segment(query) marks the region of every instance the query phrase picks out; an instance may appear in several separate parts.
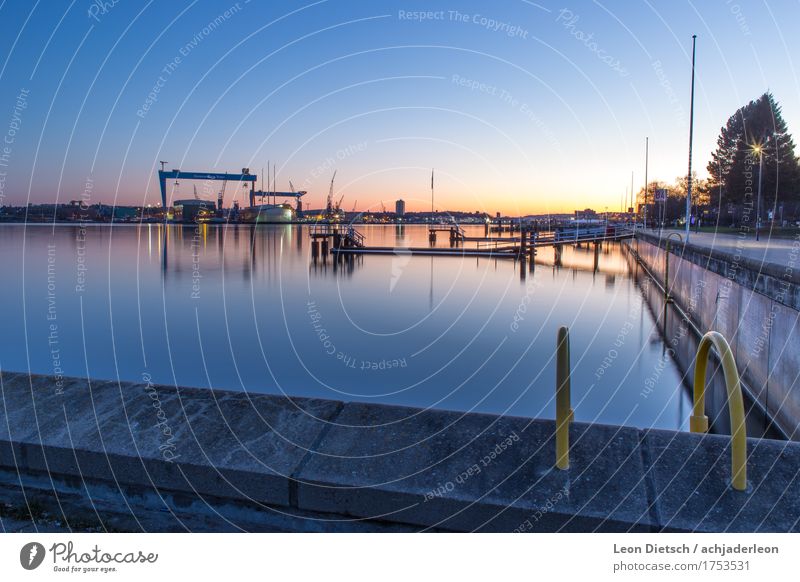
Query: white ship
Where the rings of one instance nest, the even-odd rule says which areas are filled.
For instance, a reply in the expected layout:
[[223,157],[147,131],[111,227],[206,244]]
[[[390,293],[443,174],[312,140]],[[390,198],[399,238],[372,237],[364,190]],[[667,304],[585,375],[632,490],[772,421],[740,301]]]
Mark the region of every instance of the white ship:
[[240,221],[251,223],[287,223],[292,222],[295,218],[295,210],[290,204],[263,204],[246,207],[241,209],[240,214]]

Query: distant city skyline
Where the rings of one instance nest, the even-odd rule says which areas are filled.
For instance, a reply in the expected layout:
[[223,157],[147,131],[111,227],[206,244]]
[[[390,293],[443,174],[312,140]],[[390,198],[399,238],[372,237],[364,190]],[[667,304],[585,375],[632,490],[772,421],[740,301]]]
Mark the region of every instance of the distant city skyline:
[[[800,6],[720,2],[570,3],[511,1],[496,5],[477,2],[287,2],[266,4],[244,1],[139,6],[123,2],[76,2],[68,7],[9,1],[0,6],[0,134],[0,205],[67,202],[76,199],[122,205],[161,204],[156,172],[162,159],[182,170],[239,172],[244,166],[260,176],[275,163],[277,190],[308,190],[304,206],[323,208],[335,169],[335,195],[345,209],[378,210],[403,198],[406,212],[430,211],[430,173],[436,168],[435,208],[516,215],[571,212],[576,209],[619,210],[634,171],[634,192],[644,185],[644,137],[650,144],[649,181],[671,181],[687,172],[691,35],[697,34],[697,81],[693,167],[702,179],[721,126],[736,109],[769,89],[780,103],[791,133],[800,127],[800,87],[792,55],[800,53],[800,40],[784,29],[800,17]],[[191,181],[169,189],[173,199],[193,197]],[[215,199],[219,184],[195,183],[202,198]],[[227,184],[226,205],[232,203],[235,187]],[[235,198],[247,204],[243,190]]]

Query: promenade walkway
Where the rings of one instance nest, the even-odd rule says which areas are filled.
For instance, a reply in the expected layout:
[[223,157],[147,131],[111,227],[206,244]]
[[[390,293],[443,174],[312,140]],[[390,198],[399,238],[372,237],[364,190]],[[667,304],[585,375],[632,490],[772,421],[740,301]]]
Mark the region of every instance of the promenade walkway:
[[[767,232],[762,232],[759,241],[755,241],[755,234],[751,231],[745,235],[702,232],[691,232],[688,240],[691,245],[708,248],[731,254],[738,254],[753,260],[767,264],[772,264],[783,267],[796,265],[800,264],[800,236],[792,238],[783,238],[770,237]],[[684,230],[664,229],[661,237],[665,237],[674,232],[685,238]],[[650,234],[658,235],[659,230],[647,230]]]

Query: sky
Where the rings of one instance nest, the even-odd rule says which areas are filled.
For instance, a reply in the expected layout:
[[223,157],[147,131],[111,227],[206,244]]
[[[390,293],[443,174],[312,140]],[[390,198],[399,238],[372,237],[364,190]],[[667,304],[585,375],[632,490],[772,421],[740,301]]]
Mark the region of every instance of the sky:
[[[792,29],[800,19],[800,2],[787,0],[681,0],[532,2],[527,0],[398,2],[337,0],[268,2],[247,1],[137,2],[126,0],[0,1],[0,204],[65,203],[76,199],[122,205],[161,204],[156,174],[160,160],[186,171],[239,171],[246,166],[261,177],[267,164],[275,164],[277,190],[307,190],[306,207],[322,207],[336,170],[335,192],[345,209],[374,210],[403,197],[409,211],[430,209],[431,168],[435,168],[435,205],[438,210],[465,210],[515,215],[569,212],[587,207],[618,210],[632,184],[637,191],[644,185],[645,141],[649,137],[648,179],[670,181],[687,173],[688,157],[692,35],[697,34],[694,167],[702,178],[721,126],[737,108],[769,89],[781,105],[791,133],[800,127],[799,39]],[[192,196],[192,182],[182,181],[168,193],[174,199]],[[219,185],[195,183],[200,197],[215,198]],[[225,203],[246,198],[240,189],[228,184]]]

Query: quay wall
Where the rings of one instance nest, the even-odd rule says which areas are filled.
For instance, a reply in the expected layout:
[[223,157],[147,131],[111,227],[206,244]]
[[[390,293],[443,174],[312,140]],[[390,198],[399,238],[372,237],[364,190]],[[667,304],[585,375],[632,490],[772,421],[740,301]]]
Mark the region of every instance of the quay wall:
[[743,493],[730,488],[730,437],[579,423],[570,425],[570,469],[555,470],[554,421],[359,403],[115,381],[66,378],[57,385],[51,377],[5,372],[0,374],[0,496],[7,505],[44,510],[70,528],[95,527],[120,531],[617,531],[798,531],[800,524],[799,442],[748,438],[749,490]]
[[[800,440],[800,293],[800,256],[796,266],[788,255],[786,265],[764,264],[744,256],[672,240],[669,253],[669,281],[664,280],[667,262],[666,240],[649,233],[638,232],[635,239],[626,242],[661,285],[669,288],[673,299],[702,333],[711,330],[719,331],[728,341],[733,351],[742,380],[746,383],[751,396],[782,433],[793,440]],[[685,368],[693,374],[692,354]],[[724,394],[717,394],[717,398],[724,399]]]

